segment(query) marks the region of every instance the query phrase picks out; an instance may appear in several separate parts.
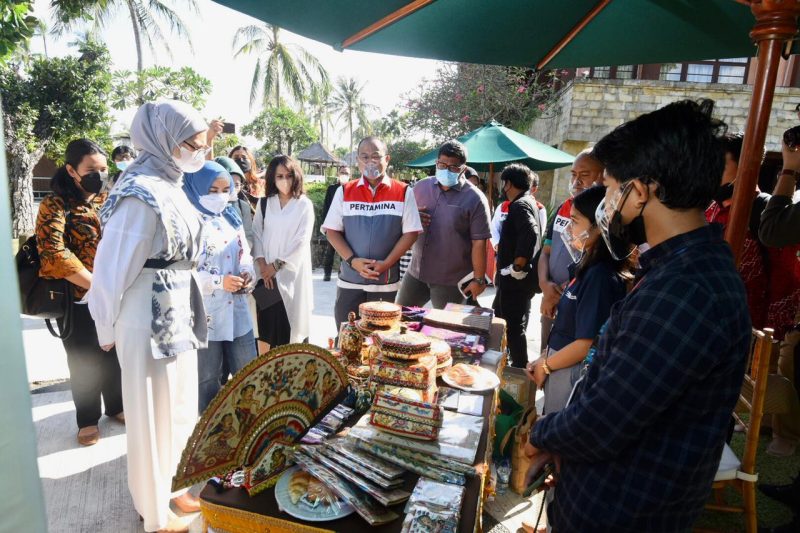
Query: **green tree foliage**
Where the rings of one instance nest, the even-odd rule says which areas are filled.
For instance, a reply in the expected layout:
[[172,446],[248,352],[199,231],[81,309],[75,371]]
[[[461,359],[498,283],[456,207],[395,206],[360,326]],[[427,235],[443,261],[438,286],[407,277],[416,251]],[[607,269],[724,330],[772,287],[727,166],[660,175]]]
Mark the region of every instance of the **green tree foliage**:
[[252,135],[264,143],[262,150],[274,154],[284,154],[291,155],[294,150],[304,148],[316,140],[316,131],[306,115],[294,111],[285,105],[278,107],[270,107],[261,112],[253,121],[242,128],[242,134],[247,135]]
[[408,111],[408,127],[432,135],[436,142],[457,137],[477,128],[493,119],[513,129],[523,130],[536,118],[548,110],[561,86],[558,71],[535,73],[525,68],[459,63],[445,63],[438,71],[435,79],[422,81],[417,89],[406,96],[405,105]]
[[238,29],[233,40],[234,57],[253,54],[258,55],[251,85],[250,105],[252,109],[260,93],[264,106],[271,102],[274,107],[282,105],[281,90],[285,89],[297,103],[303,103],[316,83],[329,84],[328,73],[316,57],[299,45],[286,43],[281,40],[280,28],[270,24],[244,26]]
[[420,157],[430,151],[432,147],[423,142],[410,140],[398,139],[388,143],[388,152],[391,156],[391,164],[395,169],[403,167],[408,163]]
[[155,55],[159,46],[165,50],[171,59],[172,53],[168,33],[173,34],[192,48],[188,27],[178,13],[176,2],[180,5],[180,10],[194,14],[198,13],[196,0],[51,0],[53,15],[57,21],[54,29],[56,33],[64,33],[87,21],[92,21],[95,29],[103,28],[121,11],[127,13],[131,24],[137,56],[137,71],[144,71],[143,44],[147,45],[151,51]]
[[233,148],[242,144],[242,142],[239,136],[235,134],[221,134],[214,138],[213,147],[213,152],[215,156],[227,156]]
[[32,234],[34,218],[32,182],[33,167],[46,152],[54,150],[75,138],[85,136],[103,141],[108,138],[109,115],[107,102],[111,84],[109,55],[105,47],[95,43],[88,43],[78,50],[80,56],[48,59],[36,58],[18,68],[0,64],[0,92],[3,96],[2,103],[6,149],[8,158],[12,211],[12,229],[16,235]]
[[140,72],[134,72],[126,70],[114,72],[112,82],[111,105],[114,109],[121,110],[133,107],[137,107],[146,102],[155,101],[161,98],[174,99],[183,101],[198,109],[202,109],[205,105],[207,96],[212,92],[212,82],[200,75],[190,67],[184,67],[180,69],[174,69],[167,67],[156,66],[148,68]]
[[333,88],[327,80],[311,87],[307,102],[307,108],[309,116],[318,130],[320,143],[324,145],[326,137],[325,132],[333,126],[332,119],[332,96]]
[[39,24],[38,19],[32,15],[32,2],[28,0],[0,0],[0,63],[7,61],[18,48],[25,45],[34,34]]

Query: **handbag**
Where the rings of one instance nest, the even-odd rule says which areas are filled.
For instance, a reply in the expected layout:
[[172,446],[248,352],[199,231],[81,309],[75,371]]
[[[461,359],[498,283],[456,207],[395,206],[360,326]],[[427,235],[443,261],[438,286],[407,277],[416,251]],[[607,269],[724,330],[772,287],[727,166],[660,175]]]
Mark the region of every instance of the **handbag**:
[[512,439],[511,458],[511,475],[509,481],[509,485],[512,491],[518,494],[522,494],[526,488],[525,478],[531,463],[531,459],[525,455],[525,445],[529,438],[530,431],[538,416],[534,405],[525,410],[517,426],[508,431],[503,439],[500,450],[504,450],[510,438]]
[[[48,329],[52,335],[63,340],[69,337],[72,332],[72,320],[73,290],[70,282],[65,279],[46,279],[39,275],[41,264],[35,236],[31,236],[21,247],[15,258],[20,289],[21,309],[24,314],[44,319]],[[51,323],[52,319],[62,319],[62,328],[59,335]]]
[[264,310],[282,301],[282,299],[276,282],[273,282],[272,288],[267,288],[263,281],[264,280],[259,280],[256,285],[252,293],[256,303],[258,310]]

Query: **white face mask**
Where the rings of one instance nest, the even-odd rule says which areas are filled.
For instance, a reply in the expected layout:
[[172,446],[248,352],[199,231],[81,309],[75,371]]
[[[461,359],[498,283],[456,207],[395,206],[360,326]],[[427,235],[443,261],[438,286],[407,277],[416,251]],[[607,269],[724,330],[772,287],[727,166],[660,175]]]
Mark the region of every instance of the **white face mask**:
[[205,162],[205,153],[203,150],[195,151],[191,151],[181,145],[180,150],[180,156],[178,157],[173,156],[173,159],[180,170],[186,173],[191,173],[199,171],[203,166]]
[[381,172],[378,164],[370,162],[370,163],[365,164],[363,174],[365,178],[372,179],[378,178],[381,174]]
[[206,195],[200,196],[199,201],[203,208],[216,215],[220,214],[224,210],[228,203],[230,198],[230,193],[212,193]]

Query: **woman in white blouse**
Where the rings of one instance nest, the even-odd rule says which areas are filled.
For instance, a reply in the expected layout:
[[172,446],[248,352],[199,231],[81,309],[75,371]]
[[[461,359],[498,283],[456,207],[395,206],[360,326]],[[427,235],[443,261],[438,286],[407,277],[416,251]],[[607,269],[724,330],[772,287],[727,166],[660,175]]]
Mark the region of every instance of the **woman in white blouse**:
[[235,374],[256,357],[256,347],[248,304],[248,294],[255,284],[255,275],[249,246],[246,239],[242,219],[233,204],[228,202],[234,189],[232,177],[224,167],[214,161],[207,161],[199,171],[185,175],[183,187],[188,199],[200,213],[205,223],[203,230],[203,242],[197,268],[206,311],[208,328],[208,347],[198,351],[199,411],[204,411],[221,387],[221,383],[227,378],[227,372]]
[[266,197],[260,200],[253,222],[254,236],[254,257],[266,290],[277,289],[280,298],[269,298],[267,303],[272,304],[258,310],[258,323],[259,341],[263,344],[259,351],[289,343],[302,342],[308,340],[311,311],[313,303],[311,253],[310,244],[314,222],[313,204],[304,192],[302,169],[297,161],[288,156],[278,156],[271,161],[266,172]]
[[184,172],[194,172],[202,168],[208,150],[207,125],[198,112],[182,102],[167,101],[142,105],[134,116],[130,129],[131,140],[141,153],[115,184],[100,212],[103,234],[95,258],[92,285],[87,297],[101,347],[108,350],[115,345],[121,369],[122,392],[126,417],[128,487],[136,510],[142,516],[144,531],[187,531],[192,515],[180,517],[169,508],[171,499],[182,512],[199,512],[199,500],[184,490],[172,493],[171,482],[183,450],[197,420],[197,349],[207,343],[207,329],[203,299],[194,269],[201,247],[201,218],[181,189]]

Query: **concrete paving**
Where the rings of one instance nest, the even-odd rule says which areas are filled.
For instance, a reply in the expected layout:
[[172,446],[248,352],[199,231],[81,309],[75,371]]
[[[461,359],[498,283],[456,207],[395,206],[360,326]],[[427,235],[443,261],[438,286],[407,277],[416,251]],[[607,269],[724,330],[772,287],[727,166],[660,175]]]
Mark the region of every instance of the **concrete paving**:
[[[129,496],[126,479],[126,442],[124,425],[103,417],[99,425],[102,437],[97,445],[85,449],[77,444],[74,406],[66,383],[53,391],[33,394],[33,419],[37,430],[39,471],[44,490],[48,516],[48,530],[54,533],[93,532],[141,532],[141,526]],[[23,334],[29,383],[34,388],[51,382],[62,382],[70,377],[61,341],[52,337],[41,320],[23,318]],[[310,342],[327,347],[327,339],[336,335],[333,313],[336,289],[336,281],[322,282],[322,271],[314,271],[314,304]],[[539,499],[527,500],[509,492],[486,504],[486,510],[511,532],[516,531],[523,519],[529,519],[539,507]],[[539,300],[538,296],[533,303],[534,314],[528,329],[529,354],[538,354],[540,332],[538,316]],[[495,289],[489,288],[479,299],[482,306],[490,307]],[[198,518],[192,525],[193,533],[202,529]]]

